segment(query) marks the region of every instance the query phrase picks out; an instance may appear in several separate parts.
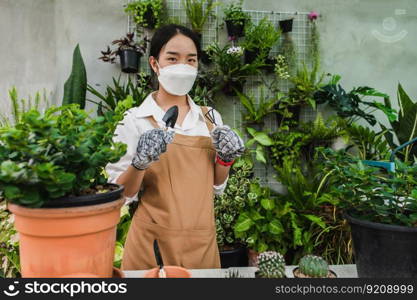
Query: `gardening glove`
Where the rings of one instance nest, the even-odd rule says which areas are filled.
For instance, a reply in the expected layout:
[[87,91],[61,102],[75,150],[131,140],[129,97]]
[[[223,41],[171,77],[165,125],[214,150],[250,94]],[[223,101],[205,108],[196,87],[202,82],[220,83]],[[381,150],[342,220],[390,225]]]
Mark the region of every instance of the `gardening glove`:
[[212,141],[213,139],[213,144],[220,159],[225,162],[232,162],[236,158],[242,155],[245,149],[243,140],[227,125],[221,125],[223,126],[218,126],[213,129],[211,133]]
[[132,161],[132,165],[139,170],[144,170],[149,167],[152,162],[159,160],[159,156],[166,151],[168,144],[172,142],[175,133],[172,129],[167,131],[162,129],[157,128],[155,129],[149,130],[140,136],[137,147],[135,156]]

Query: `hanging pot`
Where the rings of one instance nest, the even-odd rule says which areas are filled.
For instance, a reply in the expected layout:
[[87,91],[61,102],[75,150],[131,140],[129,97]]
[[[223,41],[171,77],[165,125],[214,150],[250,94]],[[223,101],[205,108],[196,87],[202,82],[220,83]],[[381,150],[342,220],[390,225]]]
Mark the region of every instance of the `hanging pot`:
[[144,14],[143,17],[146,23],[147,24],[142,27],[150,29],[155,29],[155,28],[157,21],[154,15],[153,9],[152,9],[150,5],[148,5]]
[[201,61],[206,65],[210,65],[212,63],[212,59],[211,58],[206,51],[202,51],[201,54]]
[[225,83],[222,89],[223,93],[227,96],[233,97],[237,96],[236,90],[240,92],[241,93],[243,93],[243,82],[239,81],[229,81]]
[[234,20],[227,20],[225,21],[227,30],[227,33],[229,37],[235,37],[233,38],[243,37],[244,35],[244,29],[246,21],[247,20],[243,19],[242,20],[240,24],[236,24]]
[[417,228],[394,225],[383,224],[361,220],[352,216],[352,212],[348,212],[344,216],[348,221],[351,227],[356,265],[359,277],[370,278],[417,278]]
[[221,265],[222,268],[239,267],[247,267],[248,265],[248,252],[246,247],[242,246],[238,246],[236,247],[231,249],[225,250],[220,251],[220,255]]
[[292,18],[290,19],[279,21],[279,26],[280,28],[282,33],[287,33],[292,31],[293,27],[293,20]]
[[258,49],[249,50],[245,49],[244,52],[244,60],[245,64],[250,64],[255,61],[258,56],[259,56],[260,50]]
[[276,66],[277,60],[275,58],[271,58],[267,57],[265,60],[265,66],[264,66],[260,68],[264,70],[268,73],[273,73],[275,69],[275,64]]
[[121,66],[121,70],[126,73],[138,73],[141,55],[140,53],[132,49],[123,49],[121,50],[120,50],[118,54],[119,54]]
[[92,274],[99,277],[111,277],[113,272],[113,264],[116,235],[116,227],[120,218],[120,210],[125,201],[122,194],[124,188],[119,185],[110,185],[116,189],[108,192],[76,197],[68,197],[48,202],[49,207],[37,208],[29,208],[8,202],[8,209],[14,214],[16,230],[20,233],[20,260],[22,277],[54,277],[71,276],[67,274]]

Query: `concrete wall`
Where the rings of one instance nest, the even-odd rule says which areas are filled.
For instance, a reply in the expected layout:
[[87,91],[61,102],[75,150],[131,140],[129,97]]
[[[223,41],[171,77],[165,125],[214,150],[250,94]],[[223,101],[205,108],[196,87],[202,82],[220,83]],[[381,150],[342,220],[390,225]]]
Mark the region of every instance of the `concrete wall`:
[[[63,85],[70,72],[72,51],[79,42],[86,65],[89,83],[104,86],[111,81],[112,76],[119,76],[118,66],[103,63],[97,60],[102,49],[114,39],[126,33],[127,23],[122,7],[126,0],[0,0],[0,56],[2,60],[0,64],[0,108],[3,113],[8,109],[7,91],[13,84],[17,87],[22,98],[44,88],[51,92],[51,101],[57,103],[61,102]],[[323,17],[319,20],[320,25],[323,65],[325,71],[342,75],[344,84],[347,88],[359,85],[369,85],[395,96],[396,86],[400,81],[411,96],[417,99],[416,69],[417,53],[417,5],[416,0],[245,0],[244,7],[250,9],[285,11],[319,11]]]

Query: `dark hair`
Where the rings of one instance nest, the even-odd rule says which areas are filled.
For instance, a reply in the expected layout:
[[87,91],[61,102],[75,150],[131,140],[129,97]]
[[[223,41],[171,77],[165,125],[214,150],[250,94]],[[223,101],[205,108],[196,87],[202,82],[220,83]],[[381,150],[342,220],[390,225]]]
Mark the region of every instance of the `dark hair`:
[[199,59],[201,55],[201,50],[200,39],[198,35],[190,29],[186,27],[180,25],[174,24],[170,24],[161,27],[155,32],[151,40],[149,56],[153,56],[158,59],[159,58],[159,54],[163,46],[167,44],[169,40],[178,34],[182,34],[190,38],[194,43],[196,47],[197,51],[197,58]]

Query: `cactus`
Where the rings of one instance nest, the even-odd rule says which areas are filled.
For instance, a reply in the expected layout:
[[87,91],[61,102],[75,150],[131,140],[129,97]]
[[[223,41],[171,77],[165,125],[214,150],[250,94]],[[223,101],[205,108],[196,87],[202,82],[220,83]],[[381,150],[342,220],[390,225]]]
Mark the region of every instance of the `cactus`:
[[259,254],[258,257],[258,261],[259,275],[264,278],[285,278],[285,261],[283,257],[280,253],[273,251],[267,251]]
[[321,257],[312,255],[307,255],[302,258],[301,259],[299,263],[299,272],[309,277],[318,278],[324,278],[328,277],[329,269],[328,263]]

